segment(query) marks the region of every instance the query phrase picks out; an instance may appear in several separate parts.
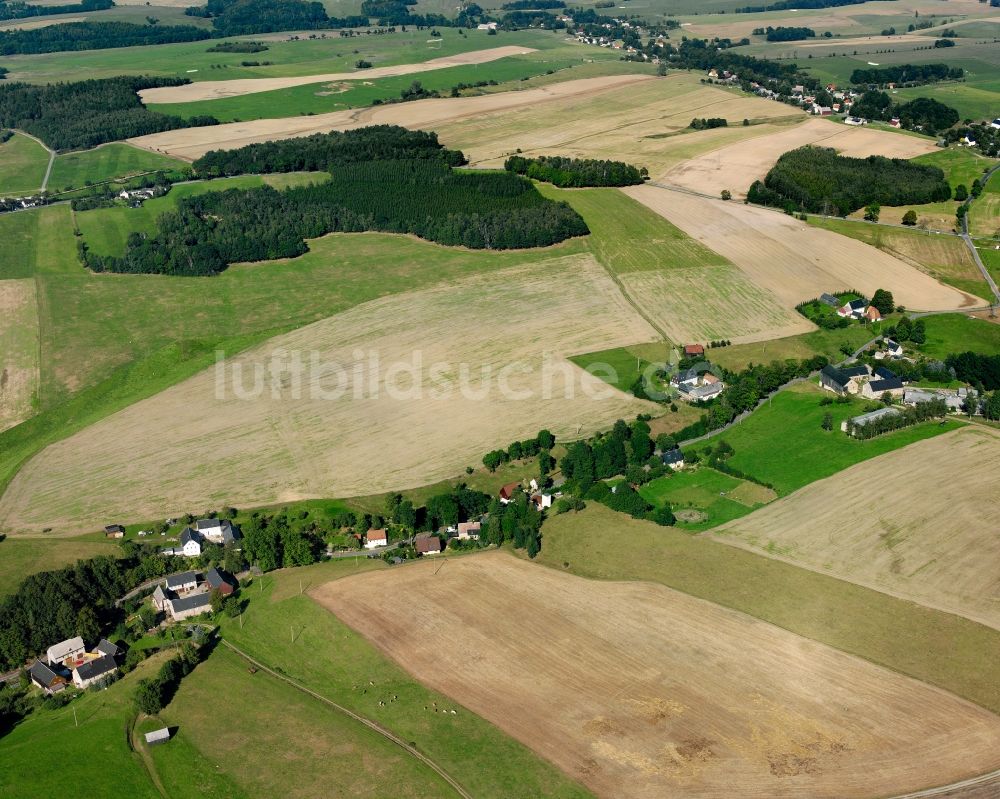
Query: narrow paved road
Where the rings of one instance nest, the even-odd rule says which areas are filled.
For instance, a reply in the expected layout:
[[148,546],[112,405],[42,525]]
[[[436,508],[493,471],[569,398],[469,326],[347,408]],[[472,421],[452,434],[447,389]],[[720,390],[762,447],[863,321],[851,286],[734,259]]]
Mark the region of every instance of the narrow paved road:
[[376,722],[362,716],[336,703],[286,676],[271,669],[224,639],[220,639],[220,643],[246,660],[258,669],[335,709],[339,712],[362,724],[395,744],[426,765],[441,777],[463,799],[473,799],[472,795],[455,779],[433,760]]
[[[969,232],[968,226],[969,210],[976,199],[970,199],[966,205],[967,212],[962,218],[962,232],[961,236],[993,294],[996,303],[1000,304],[1000,291],[994,279],[982,261],[978,251]],[[983,189],[994,174],[1000,169],[1000,165],[996,165],[986,173],[982,181]]]

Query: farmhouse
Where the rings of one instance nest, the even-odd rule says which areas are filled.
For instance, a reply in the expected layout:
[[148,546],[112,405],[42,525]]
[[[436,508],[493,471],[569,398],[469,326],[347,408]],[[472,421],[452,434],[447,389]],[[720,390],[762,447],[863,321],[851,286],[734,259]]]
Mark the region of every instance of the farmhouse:
[[66,687],[67,683],[66,679],[54,671],[41,661],[39,659],[29,668],[28,672],[31,682],[49,694],[53,694],[62,690]]
[[116,524],[108,525],[104,528],[106,537],[119,539],[124,537],[125,529],[122,525]]
[[461,522],[457,525],[456,538],[460,540],[478,540],[481,532],[481,521],[468,521],[466,522]]
[[75,667],[72,673],[72,678],[75,685],[82,689],[87,687],[113,674],[117,669],[117,664],[113,656],[106,655],[101,656],[87,661]]
[[871,305],[869,305],[865,311],[864,316],[865,319],[870,322],[876,322],[881,321],[883,317],[878,309]]
[[385,529],[372,529],[366,534],[365,548],[370,549],[386,546],[388,543],[387,533]]
[[151,596],[151,600],[154,607],[157,610],[162,612],[166,610],[167,593],[161,585],[158,585]]
[[167,577],[165,584],[168,591],[174,591],[185,592],[194,590],[198,585],[197,574],[193,571],[189,571]]
[[660,459],[663,464],[673,469],[681,469],[684,465],[684,457],[682,452],[678,446],[674,448],[664,452],[660,455]]
[[218,591],[224,596],[228,596],[234,593],[236,589],[236,583],[234,578],[228,573],[213,567],[205,575],[205,581],[210,591]]
[[167,608],[173,620],[180,620],[201,614],[210,610],[211,606],[211,599],[209,593],[203,592],[174,598],[168,597],[166,601]]
[[824,367],[820,373],[820,386],[825,389],[841,395],[859,393],[859,382],[870,375],[867,366],[861,365],[851,367],[839,368],[831,364]]
[[428,555],[439,554],[441,551],[441,542],[437,535],[430,533],[421,533],[416,536],[414,543],[416,551],[422,555]]
[[846,303],[837,310],[837,314],[842,318],[850,318],[859,319],[863,317],[868,306],[868,301],[859,298]]
[[901,379],[893,375],[892,377],[872,380],[864,384],[862,388],[862,396],[869,399],[878,399],[887,393],[892,396],[901,396],[904,392],[904,385]]
[[841,430],[846,433],[850,426],[862,427],[882,417],[896,415],[902,412],[897,407],[889,406],[854,417],[841,423]]
[[689,344],[684,346],[684,355],[689,358],[703,356],[705,352],[704,346],[700,344]]
[[542,510],[551,507],[553,501],[553,497],[551,494],[542,492],[543,493],[535,493],[531,495],[530,499],[535,505],[538,510]]
[[77,636],[49,647],[47,651],[47,661],[50,666],[61,665],[67,665],[77,661],[82,658],[86,651],[82,637]]
[[196,521],[196,531],[204,539],[216,544],[228,544],[235,543],[242,537],[237,528],[234,528],[229,520],[205,519]]
[[186,557],[197,557],[201,555],[203,539],[202,534],[188,526],[182,532],[179,538],[179,545],[180,554]]
[[499,492],[499,498],[502,504],[507,504],[512,501],[518,491],[520,491],[520,484],[515,482],[502,486]]

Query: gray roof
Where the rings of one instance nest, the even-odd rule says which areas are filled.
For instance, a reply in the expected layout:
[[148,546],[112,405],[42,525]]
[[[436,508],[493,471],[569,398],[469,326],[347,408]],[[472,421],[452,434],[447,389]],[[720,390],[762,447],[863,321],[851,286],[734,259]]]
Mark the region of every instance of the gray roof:
[[78,666],[75,670],[81,680],[88,680],[96,678],[115,670],[117,668],[117,664],[114,658],[107,654]]
[[171,606],[174,612],[183,611],[210,606],[211,602],[211,596],[207,593],[198,593],[171,600]]
[[684,458],[682,451],[678,448],[673,449],[662,453],[660,457],[662,462],[668,465],[674,463],[683,462]]
[[869,387],[873,393],[877,393],[886,391],[902,389],[904,386],[902,382],[899,378],[876,380],[869,383]]
[[884,416],[892,415],[896,415],[901,412],[898,408],[890,406],[872,411],[853,418],[850,421],[857,425],[863,426],[869,422]]
[[95,649],[105,655],[113,657],[118,654],[119,648],[114,644],[105,639],[102,638],[97,645]]
[[166,593],[161,585],[157,585],[152,595],[154,599],[161,601],[166,598]]
[[820,294],[819,300],[823,303],[832,307],[840,307],[841,304],[839,298],[831,294],[827,293]]
[[29,669],[29,673],[32,678],[46,687],[50,685],[59,676],[48,666],[38,659]]
[[822,368],[821,374],[837,385],[845,388],[849,382],[850,377],[831,363]]
[[155,744],[164,742],[170,740],[170,735],[169,728],[165,727],[151,732],[145,733],[145,740],[147,744]]
[[201,534],[189,527],[187,527],[182,532],[179,539],[179,542],[182,547],[190,541],[194,541],[200,544],[203,540]]
[[187,571],[167,578],[166,583],[167,588],[175,588],[191,582],[197,582],[197,574],[193,571]]
[[864,365],[856,365],[858,366],[844,367],[839,370],[849,378],[852,377],[865,377],[869,375],[868,367]]
[[234,582],[228,575],[213,567],[205,575],[205,580],[212,589],[217,588],[224,584],[234,586]]
[[72,652],[84,649],[84,643],[82,638],[77,636],[49,647],[47,652],[50,662],[62,662],[67,655]]
[[196,522],[196,529],[199,530],[207,529],[217,527],[225,526],[229,524],[228,520],[210,519],[201,519]]
[[894,379],[898,376],[891,370],[886,367],[882,366],[875,369],[874,375],[882,379]]
[[108,525],[104,528],[106,532],[125,532],[125,528],[119,524],[112,524]]

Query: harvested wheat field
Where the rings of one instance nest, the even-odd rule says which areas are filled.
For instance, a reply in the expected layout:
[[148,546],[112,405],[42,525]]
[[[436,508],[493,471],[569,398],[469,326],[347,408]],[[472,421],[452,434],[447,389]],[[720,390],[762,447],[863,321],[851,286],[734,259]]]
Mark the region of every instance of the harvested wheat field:
[[763,178],[783,153],[810,144],[832,148],[844,156],[865,157],[878,154],[889,157],[908,158],[937,150],[935,144],[927,139],[863,127],[849,127],[820,118],[812,118],[799,125],[754,140],[751,147],[740,143],[729,145],[684,162],[668,172],[663,178],[663,182],[718,197],[723,189],[729,189],[734,196],[744,197],[752,182]]
[[33,30],[51,26],[51,25],[80,22],[86,21],[84,17],[74,16],[65,17],[59,16],[53,16],[48,18],[23,19],[18,19],[8,20],[0,22],[0,30]]
[[15,425],[32,415],[32,403],[35,398],[39,382],[39,336],[35,284],[34,279],[0,280],[0,432]]
[[[721,540],[773,554],[820,571],[960,615],[1000,629],[1000,538],[994,521],[1000,514],[1000,431],[971,425],[946,435],[930,439],[862,463],[813,484],[750,515],[717,528],[712,534]],[[856,509],[847,520],[845,508]]]
[[754,283],[769,291],[791,308],[822,293],[852,288],[870,295],[879,287],[891,290],[898,303],[914,310],[951,310],[980,305],[981,300],[939,282],[900,260],[867,244],[808,224],[768,209],[700,197],[647,185],[622,189],[629,195],[663,216],[693,238],[705,244],[740,268]]
[[[654,406],[618,392],[565,360],[565,356],[655,339],[655,333],[629,304],[605,272],[589,255],[572,255],[470,277],[453,284],[378,299],[278,337],[230,360],[220,378],[214,368],[134,405],[42,451],[17,474],[0,503],[0,529],[29,533],[51,526],[57,535],[93,529],[107,518],[154,518],[227,503],[242,507],[300,498],[363,495],[427,484],[456,475],[491,449],[548,427],[557,435],[585,433]],[[550,352],[553,372],[547,399],[543,363]],[[300,378],[289,364],[293,353],[302,358]]]
[[413,74],[456,66],[485,63],[507,57],[535,52],[534,48],[515,46],[506,46],[430,59],[425,62],[372,68],[351,72],[322,74],[292,77],[258,78],[198,82],[181,86],[146,89],[138,93],[144,103],[178,103],[217,99],[330,81],[365,80]]
[[403,104],[393,104],[300,117],[256,120],[218,125],[207,128],[189,128],[137,137],[127,140],[136,146],[192,161],[212,149],[231,149],[258,142],[299,137],[335,130],[345,130],[377,124],[397,124],[412,128],[435,129],[440,123],[465,117],[501,112],[527,105],[542,104],[565,98],[584,98],[646,81],[655,80],[652,76],[627,74],[568,81],[522,91],[501,92],[471,97],[429,99]]
[[313,597],[425,683],[499,726],[602,797],[649,799],[674,796],[696,799],[732,799],[735,785],[743,799],[875,797],[979,774],[1000,764],[1000,718],[957,697],[739,613],[655,584],[590,581],[540,567],[498,551],[436,563],[425,563],[333,581],[311,592]]

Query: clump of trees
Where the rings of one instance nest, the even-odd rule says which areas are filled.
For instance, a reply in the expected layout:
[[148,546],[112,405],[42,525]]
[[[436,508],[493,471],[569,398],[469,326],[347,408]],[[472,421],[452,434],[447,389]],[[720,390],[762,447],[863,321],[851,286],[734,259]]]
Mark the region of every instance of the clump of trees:
[[249,41],[238,41],[234,42],[221,42],[211,46],[205,51],[212,53],[220,52],[223,53],[256,53],[268,50],[268,46],[261,42]]
[[884,67],[855,69],[852,73],[850,78],[851,84],[875,86],[881,87],[891,83],[895,84],[918,85],[947,80],[961,80],[964,76],[964,71],[961,67],[953,68],[944,63],[934,63],[932,64],[906,64]]
[[863,93],[854,104],[851,110],[853,115],[870,119],[880,120],[899,119],[901,127],[933,134],[951,127],[959,121],[958,111],[932,98],[922,97],[900,104],[895,104],[889,94],[876,90],[870,90]]
[[500,546],[509,541],[516,549],[525,549],[529,557],[534,558],[541,549],[541,529],[544,516],[523,492],[517,492],[510,503],[504,504],[494,497],[488,508],[488,516],[480,532],[480,542]]
[[961,381],[979,386],[988,391],[1000,390],[1000,355],[985,355],[967,351],[959,354],[952,354],[947,357],[945,362],[948,368],[954,371],[955,376]]
[[559,187],[601,187],[634,185],[643,183],[648,177],[647,170],[624,162],[592,159],[579,159],[557,156],[540,156],[532,159],[516,155],[507,159],[504,165],[505,170],[537,180],[547,182]]
[[56,150],[90,148],[103,143],[172,129],[219,124],[214,117],[200,116],[185,120],[180,117],[151,112],[142,103],[137,93],[143,89],[187,84],[189,80],[167,77],[122,77],[43,85],[13,83],[0,85],[0,127],[19,128],[37,137]]
[[211,275],[222,271],[231,263],[297,257],[308,250],[305,240],[334,232],[376,231],[411,234],[445,245],[484,249],[507,249],[546,246],[589,231],[583,219],[565,203],[544,199],[530,182],[506,172],[457,173],[442,161],[411,159],[361,162],[338,167],[329,182],[278,191],[268,186],[208,193],[183,199],[175,212],[159,216],[156,235],[130,234],[123,256],[95,256],[82,242],[78,252],[84,265],[95,271],[184,275]]
[[778,26],[776,27],[769,26],[765,27],[756,28],[752,31],[753,35],[764,35],[767,41],[776,42],[801,40],[816,37],[816,31],[810,28],[799,26]]
[[696,130],[701,130],[710,129],[728,126],[728,121],[724,118],[694,118],[689,125],[690,128]]
[[541,430],[535,438],[512,442],[506,449],[493,450],[483,457],[482,462],[492,473],[503,464],[524,458],[534,457],[540,453],[550,451],[555,443],[555,437],[549,430]]
[[866,158],[845,157],[828,148],[806,146],[783,154],[762,181],[755,181],[748,192],[748,200],[757,204],[781,206],[793,211],[846,215],[869,204],[892,205],[919,204],[945,200],[951,198],[951,190],[941,169],[904,160],[873,156]]
[[201,660],[201,647],[195,647],[189,642],[184,642],[178,655],[164,662],[154,677],[142,679],[137,683],[134,696],[134,702],[137,710],[148,715],[154,715],[169,704],[180,685],[182,679],[192,671]]
[[870,420],[863,424],[855,424],[852,420],[848,420],[847,427],[847,434],[860,439],[869,439],[935,418],[942,418],[948,415],[947,403],[942,399],[935,399],[921,403],[901,409],[895,414],[887,414],[878,418]]

